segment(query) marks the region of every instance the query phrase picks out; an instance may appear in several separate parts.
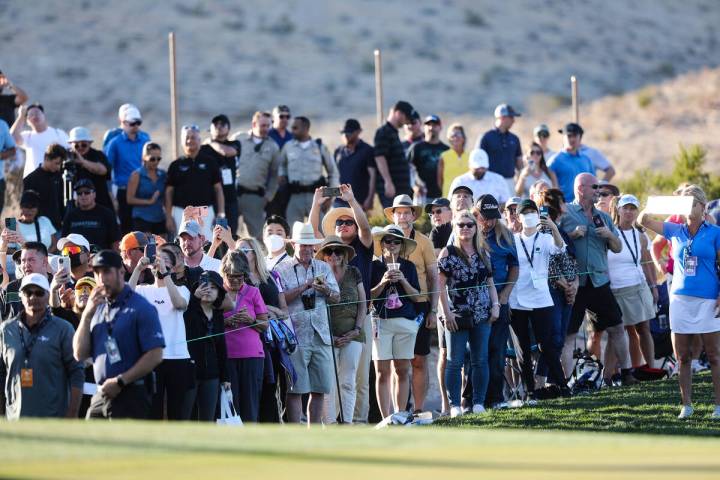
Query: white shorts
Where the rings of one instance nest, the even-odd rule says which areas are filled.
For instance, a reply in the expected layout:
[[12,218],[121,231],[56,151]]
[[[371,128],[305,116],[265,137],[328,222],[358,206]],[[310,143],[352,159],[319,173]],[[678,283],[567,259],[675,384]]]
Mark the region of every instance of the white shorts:
[[372,320],[377,323],[378,335],[373,335],[372,356],[372,360],[387,360],[414,359],[415,342],[418,329],[418,325],[416,321],[405,318],[382,318]]
[[720,331],[720,318],[715,318],[715,312],[716,300],[682,295],[670,294],[669,312],[670,328],[673,333],[682,334],[694,334],[711,333]]

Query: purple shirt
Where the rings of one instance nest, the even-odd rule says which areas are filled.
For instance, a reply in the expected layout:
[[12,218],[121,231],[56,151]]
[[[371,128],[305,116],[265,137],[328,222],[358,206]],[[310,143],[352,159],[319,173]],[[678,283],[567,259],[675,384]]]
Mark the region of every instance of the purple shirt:
[[[225,337],[227,349],[227,357],[236,359],[251,358],[265,358],[264,349],[259,332],[253,328],[246,325],[230,328],[226,327],[226,333]],[[261,296],[260,292],[257,288],[246,284],[238,291],[236,299],[236,305],[233,310],[224,314],[225,318],[231,316],[246,306],[248,315],[254,318],[261,314],[267,314],[268,310]]]

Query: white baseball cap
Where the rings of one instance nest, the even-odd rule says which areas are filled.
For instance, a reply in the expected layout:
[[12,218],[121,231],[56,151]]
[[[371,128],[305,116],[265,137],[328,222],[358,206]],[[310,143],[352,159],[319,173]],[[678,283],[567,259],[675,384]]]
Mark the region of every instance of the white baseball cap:
[[621,208],[626,205],[633,205],[639,209],[640,207],[640,203],[638,199],[634,195],[628,194],[623,194],[619,199],[617,205],[618,208]]
[[68,142],[70,143],[82,141],[92,142],[93,139],[88,129],[82,126],[78,126],[73,128],[69,133],[69,137]]
[[43,289],[47,292],[49,292],[50,288],[48,280],[46,276],[42,274],[38,273],[33,273],[22,277],[20,289],[21,291],[30,285],[34,285],[39,287]]
[[58,239],[57,246],[58,250],[62,250],[67,243],[71,243],[77,246],[84,247],[88,252],[90,249],[90,245],[88,240],[82,235],[75,233],[71,233],[65,237]]
[[473,149],[469,156],[469,167],[472,169],[485,168],[489,168],[489,158],[486,152],[482,149]]
[[140,112],[138,108],[134,106],[130,106],[123,111],[122,111],[120,116],[123,121],[128,121],[128,122],[136,120],[142,120]]

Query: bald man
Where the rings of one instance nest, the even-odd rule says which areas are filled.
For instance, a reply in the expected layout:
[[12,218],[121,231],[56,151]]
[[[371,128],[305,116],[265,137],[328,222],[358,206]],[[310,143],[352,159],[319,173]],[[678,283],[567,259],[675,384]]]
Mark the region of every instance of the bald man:
[[563,355],[572,352],[577,334],[587,309],[595,314],[588,317],[594,330],[598,332],[607,331],[609,337],[606,355],[611,351],[616,356],[621,369],[622,385],[631,385],[638,382],[632,375],[627,339],[622,320],[622,313],[611,291],[608,273],[607,254],[608,250],[618,254],[622,249],[622,245],[609,214],[596,209],[594,205],[598,198],[598,180],[594,175],[583,173],[575,177],[574,186],[575,201],[567,206],[567,214],[562,217],[561,226],[574,242],[578,265],[580,286],[574,304]]

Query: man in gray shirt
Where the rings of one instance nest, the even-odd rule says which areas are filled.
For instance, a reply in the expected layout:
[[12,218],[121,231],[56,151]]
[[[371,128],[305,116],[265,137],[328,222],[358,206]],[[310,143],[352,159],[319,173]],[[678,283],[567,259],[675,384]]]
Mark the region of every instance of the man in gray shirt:
[[49,284],[45,275],[33,273],[23,277],[20,290],[23,309],[17,316],[0,324],[0,379],[4,388],[0,392],[0,406],[8,419],[14,420],[23,417],[58,417],[77,418],[81,399],[84,380],[83,366],[73,358],[72,342],[74,330],[70,323],[51,314],[49,307]]
[[587,173],[581,173],[575,178],[574,185],[575,201],[567,205],[567,212],[562,218],[560,226],[574,242],[579,274],[579,287],[574,304],[565,344],[564,351],[574,348],[575,339],[587,310],[596,314],[589,317],[594,331],[599,332],[608,331],[608,342],[606,353],[613,352],[621,370],[623,386],[637,383],[631,372],[631,363],[627,336],[624,329],[621,311],[610,288],[607,259],[608,249],[618,254],[622,249],[622,245],[611,218],[608,214],[596,209],[594,205],[598,198],[599,183],[596,177]]

